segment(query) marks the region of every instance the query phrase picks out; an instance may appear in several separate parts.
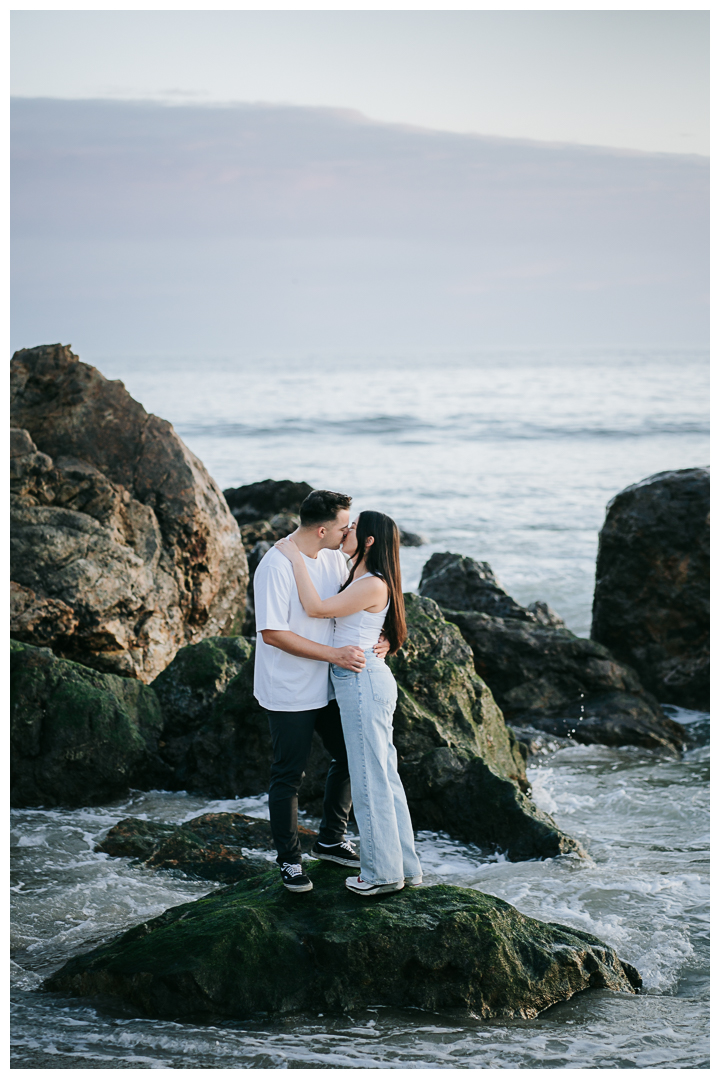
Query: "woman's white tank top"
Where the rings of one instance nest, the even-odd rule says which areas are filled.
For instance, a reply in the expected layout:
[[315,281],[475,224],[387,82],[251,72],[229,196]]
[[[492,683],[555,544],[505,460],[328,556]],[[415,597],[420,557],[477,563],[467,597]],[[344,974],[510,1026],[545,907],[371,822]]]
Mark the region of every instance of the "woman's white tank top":
[[[389,601],[382,611],[374,613],[362,610],[349,615],[335,618],[335,624],[333,644],[336,648],[347,646],[358,646],[364,650],[371,648],[376,644],[384,624],[385,617],[389,609]],[[375,575],[366,572],[358,581],[366,577]],[[354,582],[347,589],[353,587]]]

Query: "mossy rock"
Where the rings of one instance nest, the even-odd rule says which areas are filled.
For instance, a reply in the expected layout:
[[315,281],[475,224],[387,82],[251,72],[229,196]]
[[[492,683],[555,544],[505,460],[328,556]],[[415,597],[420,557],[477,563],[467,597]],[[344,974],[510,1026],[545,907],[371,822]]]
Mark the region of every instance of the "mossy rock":
[[[247,852],[272,850],[273,846],[270,824],[266,819],[256,819],[240,813],[206,813],[179,825],[145,820],[132,817],[123,819],[110,829],[105,839],[96,846],[95,850],[116,857],[128,857],[140,860],[150,868],[181,872],[190,877],[230,883],[254,876],[267,866],[267,860]],[[309,851],[318,834],[299,825],[299,837],[302,850]]]
[[135,1014],[184,1020],[281,1016],[303,1011],[338,1013],[367,1006],[413,1007],[430,1010],[463,1009],[483,1018],[531,1017],[589,987],[631,993],[642,985],[638,972],[595,936],[566,927],[529,918],[504,901],[472,890],[440,885],[366,900],[346,892],[338,868],[315,863],[310,866],[315,890],[298,896],[286,892],[275,869],[178,907],[69,962],[45,983],[46,990],[84,996],[122,999]]
[[168,773],[157,756],[158,737],[163,726],[159,701],[152,689],[140,681],[98,671],[55,656],[51,651],[11,640],[11,803],[15,806],[88,805],[121,796],[132,786],[142,787],[152,777]]

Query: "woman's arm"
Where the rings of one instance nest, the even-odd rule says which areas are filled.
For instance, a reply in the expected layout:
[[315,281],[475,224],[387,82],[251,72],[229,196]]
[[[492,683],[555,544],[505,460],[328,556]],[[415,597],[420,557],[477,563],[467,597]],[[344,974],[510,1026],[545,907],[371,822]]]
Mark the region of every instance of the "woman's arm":
[[384,607],[387,601],[387,586],[377,577],[366,578],[354,584],[351,588],[325,600],[321,600],[307,570],[302,554],[290,537],[285,537],[274,545],[291,561],[301,603],[306,613],[312,617],[319,618],[339,617],[380,605]]

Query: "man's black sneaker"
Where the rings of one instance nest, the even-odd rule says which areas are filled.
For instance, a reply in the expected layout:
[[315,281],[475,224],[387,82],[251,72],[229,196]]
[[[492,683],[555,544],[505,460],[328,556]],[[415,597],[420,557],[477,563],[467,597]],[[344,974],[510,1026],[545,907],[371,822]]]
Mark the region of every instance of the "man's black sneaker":
[[311,891],[313,888],[313,883],[304,873],[301,864],[282,863],[281,869],[281,873],[283,884],[289,891],[300,893]]
[[360,869],[360,858],[350,842],[346,839],[339,843],[330,845],[322,844],[317,840],[311,850],[310,854],[315,857],[324,860],[333,862],[346,867]]

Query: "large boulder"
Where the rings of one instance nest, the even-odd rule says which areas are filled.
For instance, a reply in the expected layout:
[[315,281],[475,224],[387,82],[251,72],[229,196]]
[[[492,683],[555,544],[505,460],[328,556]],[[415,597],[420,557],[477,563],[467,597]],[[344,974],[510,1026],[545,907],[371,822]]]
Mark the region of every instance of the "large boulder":
[[[436,603],[406,593],[408,639],[400,653],[389,661],[400,686],[394,724],[399,766],[415,827],[440,829],[478,844],[502,848],[514,859],[549,857],[582,849],[558,829],[550,817],[538,810],[530,799],[522,746],[507,726],[488,688],[475,673],[471,652],[456,628],[444,620]],[[267,790],[272,752],[266,716],[252,695],[253,663],[249,642],[238,639],[213,639],[181,650],[173,662],[153,683],[162,706],[165,721],[160,752],[173,771],[172,785],[221,797],[252,795]],[[329,758],[316,736],[300,796],[300,807],[319,814]]]
[[11,576],[13,583],[11,632],[29,643],[51,646],[57,653],[96,668],[149,681],[165,668],[181,646],[238,629],[244,616],[247,565],[239,529],[223,497],[200,461],[186,448],[169,423],[149,413],[129,395],[120,381],[109,381],[65,347],[58,345],[19,350],[11,363],[11,413],[14,430],[11,442]]
[[340,1014],[368,1006],[412,1007],[424,1010],[460,1009],[482,1018],[529,1018],[589,987],[632,993],[641,987],[640,975],[608,946],[588,933],[526,917],[503,900],[472,890],[443,885],[402,891],[392,896],[363,901],[345,891],[338,868],[313,863],[313,891],[300,897],[289,895],[272,870],[170,910],[82,956],[72,959],[46,981],[45,990],[82,996],[120,999],[136,1015],[184,1020],[227,1018],[242,1020],[304,1012]]
[[[269,821],[250,817],[240,813],[206,813],[180,825],[126,817],[111,828],[94,850],[115,857],[130,857],[139,861],[149,868],[180,872],[189,877],[230,883],[254,876],[267,867],[267,860],[253,851],[266,852],[274,848]],[[299,837],[302,850],[309,851],[318,834],[299,824]]]
[[637,670],[644,685],[662,701],[694,709],[709,709],[709,569],[710,557],[709,502],[709,468],[693,468],[656,474],[623,490],[608,504],[606,520],[600,533],[591,636]]
[[15,806],[89,805],[125,795],[131,785],[141,787],[167,772],[157,754],[163,716],[154,690],[139,681],[100,672],[54,656],[51,650],[11,641],[10,679],[11,687],[10,731],[11,775],[11,803]]
[[434,555],[423,570],[419,591],[440,600],[445,618],[457,625],[473,653],[476,671],[490,688],[508,723],[529,726],[584,742],[611,745],[639,745],[679,753],[686,739],[684,728],[666,716],[656,699],[645,690],[634,669],[617,661],[603,645],[574,635],[547,605],[538,601],[527,609],[516,603],[500,586],[488,565],[457,554]]

